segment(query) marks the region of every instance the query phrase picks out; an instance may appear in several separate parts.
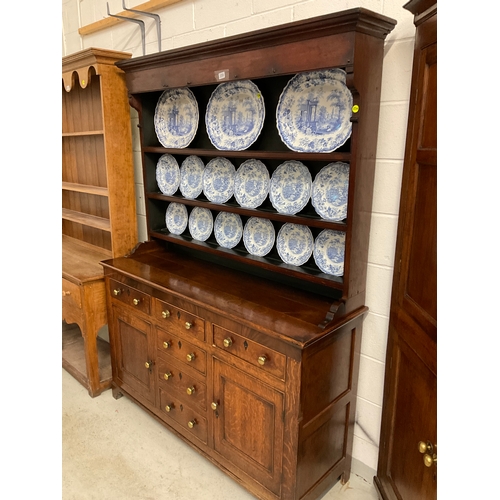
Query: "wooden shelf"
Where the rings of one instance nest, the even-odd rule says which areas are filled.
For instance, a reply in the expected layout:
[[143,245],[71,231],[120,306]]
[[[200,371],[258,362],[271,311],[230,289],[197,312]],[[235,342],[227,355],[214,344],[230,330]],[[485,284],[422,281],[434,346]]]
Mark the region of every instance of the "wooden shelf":
[[105,131],[101,130],[95,130],[97,131],[92,131],[72,132],[64,132],[62,133],[62,137],[83,137],[99,135],[103,135]]
[[90,194],[101,196],[108,196],[108,189],[101,187],[75,183],[66,182],[62,181],[62,189],[64,190]]
[[109,219],[82,213],[77,211],[63,208],[62,211],[62,218],[69,221],[75,222],[80,224],[98,229],[105,231],[111,231],[111,227]]

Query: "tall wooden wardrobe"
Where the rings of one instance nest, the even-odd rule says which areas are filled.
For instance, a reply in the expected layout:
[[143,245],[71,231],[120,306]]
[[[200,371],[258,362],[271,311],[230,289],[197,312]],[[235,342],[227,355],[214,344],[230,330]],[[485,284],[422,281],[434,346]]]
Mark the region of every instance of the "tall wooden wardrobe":
[[403,175],[390,316],[379,461],[375,483],[383,500],[434,500],[437,496],[437,97],[437,3],[427,0],[411,0],[404,7],[413,13],[416,32],[409,118]]

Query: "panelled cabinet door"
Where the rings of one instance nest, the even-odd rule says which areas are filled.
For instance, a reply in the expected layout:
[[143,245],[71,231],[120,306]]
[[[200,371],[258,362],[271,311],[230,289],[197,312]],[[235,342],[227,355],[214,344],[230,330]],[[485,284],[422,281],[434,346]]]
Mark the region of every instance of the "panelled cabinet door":
[[214,427],[214,449],[229,460],[229,462],[259,481],[262,485],[274,493],[279,495],[281,476],[283,437],[283,427],[284,395],[275,389],[214,357],[214,399],[218,406],[215,412]]
[[155,368],[153,358],[155,347],[151,324],[146,321],[122,308],[113,307],[113,335],[110,339],[115,356],[114,367],[117,377],[122,383],[124,388],[131,391],[153,403],[155,398],[154,383],[154,376]]

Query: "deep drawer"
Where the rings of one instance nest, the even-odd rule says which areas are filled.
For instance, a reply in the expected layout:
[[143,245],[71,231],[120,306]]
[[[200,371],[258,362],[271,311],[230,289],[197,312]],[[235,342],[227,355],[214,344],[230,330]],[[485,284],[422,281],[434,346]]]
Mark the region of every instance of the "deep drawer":
[[154,299],[153,314],[163,329],[183,337],[190,335],[201,341],[205,341],[205,323],[203,319],[195,315],[166,302],[162,301],[158,299]]
[[207,442],[207,419],[185,404],[178,398],[167,391],[160,389],[160,404],[165,420],[171,419],[176,422],[190,434],[193,435],[206,444]]
[[285,376],[286,356],[253,341],[245,338],[235,333],[214,325],[213,328],[213,343],[216,347],[252,364],[259,367],[263,370],[283,380]]
[[110,279],[110,296],[115,300],[117,300],[145,313],[150,314],[150,303],[151,299],[149,295],[134,288],[112,279]]

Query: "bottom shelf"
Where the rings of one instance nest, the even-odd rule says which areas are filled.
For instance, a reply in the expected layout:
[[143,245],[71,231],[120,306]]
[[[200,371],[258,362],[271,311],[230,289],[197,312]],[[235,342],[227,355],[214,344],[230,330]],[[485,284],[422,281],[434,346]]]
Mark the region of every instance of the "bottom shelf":
[[[62,337],[62,367],[84,386],[89,390],[89,384],[87,372],[85,353],[85,343],[79,327],[76,325],[67,325],[63,322]],[[98,359],[100,379],[100,386],[98,391],[90,395],[93,397],[98,395],[103,391],[111,387],[112,375],[110,349],[109,343],[98,337],[97,342]]]

